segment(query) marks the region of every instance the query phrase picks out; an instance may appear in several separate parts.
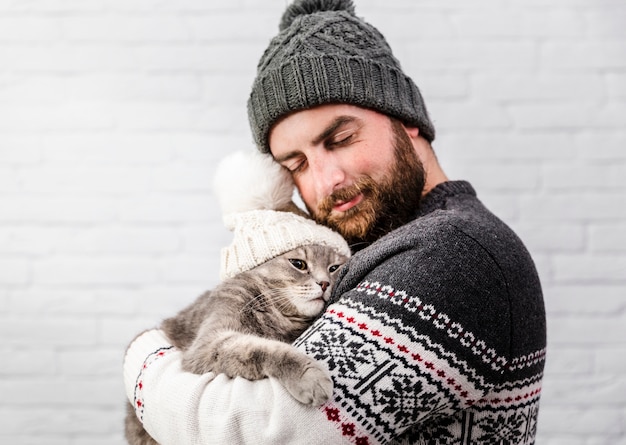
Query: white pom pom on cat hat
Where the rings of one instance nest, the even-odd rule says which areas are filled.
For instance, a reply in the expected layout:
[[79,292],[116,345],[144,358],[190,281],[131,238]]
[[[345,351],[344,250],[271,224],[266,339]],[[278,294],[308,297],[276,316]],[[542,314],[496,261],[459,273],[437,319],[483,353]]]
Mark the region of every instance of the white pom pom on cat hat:
[[291,212],[275,210],[285,208],[291,201],[294,187],[290,174],[270,157],[252,150],[248,152],[237,152],[224,159],[218,167],[214,183],[214,188],[222,209],[225,226],[234,233],[233,240],[230,245],[222,249],[220,277],[223,280],[249,270],[277,256],[299,247],[316,244],[330,247],[346,257],[350,257],[350,250],[346,241],[336,232],[309,219]]

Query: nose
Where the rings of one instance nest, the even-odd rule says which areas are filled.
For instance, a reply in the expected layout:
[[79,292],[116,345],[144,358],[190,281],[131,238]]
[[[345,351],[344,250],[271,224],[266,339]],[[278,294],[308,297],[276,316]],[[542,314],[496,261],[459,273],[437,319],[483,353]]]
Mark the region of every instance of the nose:
[[324,198],[328,196],[345,181],[345,174],[337,162],[330,153],[326,152],[314,159],[309,161],[313,172],[313,176],[312,180],[315,191],[318,198]]
[[331,284],[327,281],[322,281],[317,283],[321,288],[324,293],[330,285]]

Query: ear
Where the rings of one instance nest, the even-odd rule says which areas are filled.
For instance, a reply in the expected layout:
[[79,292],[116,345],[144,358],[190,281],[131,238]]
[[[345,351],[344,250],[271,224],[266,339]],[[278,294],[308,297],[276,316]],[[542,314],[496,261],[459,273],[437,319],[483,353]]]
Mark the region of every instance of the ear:
[[412,127],[404,125],[403,125],[408,135],[411,139],[416,139],[419,134],[419,129],[416,127]]

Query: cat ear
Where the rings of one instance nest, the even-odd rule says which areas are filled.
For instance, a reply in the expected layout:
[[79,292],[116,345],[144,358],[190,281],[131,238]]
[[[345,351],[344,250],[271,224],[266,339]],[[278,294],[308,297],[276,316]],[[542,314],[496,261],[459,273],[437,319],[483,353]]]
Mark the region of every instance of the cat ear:
[[288,171],[274,161],[271,155],[262,154],[255,150],[251,151],[238,151],[224,158],[218,165],[214,182],[214,190],[221,209],[224,215],[254,210],[283,210],[293,205],[292,199],[294,191],[294,186],[291,176]]

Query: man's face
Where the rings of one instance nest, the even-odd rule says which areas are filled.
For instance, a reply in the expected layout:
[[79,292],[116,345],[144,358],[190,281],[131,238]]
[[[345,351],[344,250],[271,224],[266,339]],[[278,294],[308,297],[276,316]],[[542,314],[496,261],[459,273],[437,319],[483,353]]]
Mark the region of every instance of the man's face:
[[411,141],[402,125],[377,112],[350,105],[326,105],[288,115],[274,126],[270,134],[270,146],[273,155],[278,162],[292,172],[293,179],[307,208],[316,221],[335,229],[345,237],[349,243],[359,249],[358,244],[367,244],[411,220],[417,208],[424,184],[424,172]]

